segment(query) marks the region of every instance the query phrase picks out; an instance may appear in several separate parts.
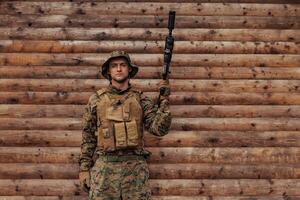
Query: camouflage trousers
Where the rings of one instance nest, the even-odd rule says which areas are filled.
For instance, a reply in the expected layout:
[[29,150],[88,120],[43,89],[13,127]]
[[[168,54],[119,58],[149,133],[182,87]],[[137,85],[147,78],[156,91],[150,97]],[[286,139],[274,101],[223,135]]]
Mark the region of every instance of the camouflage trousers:
[[150,200],[151,192],[148,180],[149,176],[149,171],[147,163],[144,159],[140,160],[131,160],[114,162],[101,160],[102,157],[98,158],[90,172],[91,172],[91,187],[89,193],[89,199],[92,200]]

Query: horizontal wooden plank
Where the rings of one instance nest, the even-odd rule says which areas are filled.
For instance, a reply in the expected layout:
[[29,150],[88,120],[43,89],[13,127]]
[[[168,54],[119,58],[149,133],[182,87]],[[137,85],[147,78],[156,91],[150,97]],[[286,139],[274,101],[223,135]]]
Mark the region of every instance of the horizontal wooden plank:
[[245,4],[241,3],[239,4],[229,3],[225,4],[221,3],[216,3],[212,4],[208,3],[155,3],[155,4],[146,2],[140,3],[132,2],[128,3],[118,2],[119,3],[111,2],[102,3],[92,2],[94,3],[87,2],[83,2],[80,4],[69,2],[51,2],[47,3],[43,2],[26,2],[16,1],[13,3],[5,2],[0,5],[0,14],[42,14],[46,15],[51,14],[57,14],[72,15],[76,14],[81,15],[87,15],[96,16],[100,13],[104,15],[110,15],[112,10],[122,10],[121,14],[153,15],[167,15],[170,9],[177,12],[177,15],[217,15],[230,16],[234,15],[243,16],[243,15],[250,16],[300,16],[299,12],[299,5],[287,4],[278,5],[276,4]]
[[257,196],[215,196],[209,195],[211,196],[202,196],[196,195],[198,196],[152,196],[152,199],[155,200],[213,200],[243,200],[248,199],[250,200],[251,198],[257,200],[284,200],[288,198],[292,200],[299,200],[300,196],[281,195],[275,196],[276,195]]
[[[300,91],[300,80],[249,80],[251,79],[243,80],[182,80],[170,79],[170,86],[172,92],[227,92],[281,92],[291,93]],[[109,84],[108,80],[100,79],[0,79],[0,91],[11,92],[29,91],[44,92],[64,91],[67,92],[91,92],[99,90],[100,88],[107,87]],[[153,92],[158,91],[158,85],[160,80],[146,79],[133,79],[131,82],[135,88],[139,89],[145,92]]]
[[[214,147],[216,148],[206,147],[199,148],[193,147],[180,147],[176,148],[170,147],[150,147],[146,148],[153,153],[149,160],[150,163],[166,163],[170,164],[189,163],[201,163],[224,164],[269,164],[273,163],[280,164],[299,164],[300,149],[297,147],[246,147],[242,148],[222,147]],[[80,147],[0,147],[0,163],[27,163],[25,162],[34,163],[78,163],[80,152]]]
[[[296,79],[300,79],[300,68],[292,67],[286,68],[288,67],[195,67],[175,66],[170,69],[171,72],[169,76],[170,79],[273,79],[271,80],[280,79],[287,79],[291,80]],[[100,71],[100,67],[92,66],[0,66],[0,78],[22,78],[55,79],[95,79],[101,77]],[[139,67],[139,71],[135,77],[135,79],[158,79],[161,75],[162,71],[162,67],[152,67],[149,66],[145,67]]]
[[[162,53],[165,41],[132,41],[128,40],[118,41],[93,41],[75,40],[77,41],[63,40],[58,41],[52,40],[0,40],[0,52],[7,53],[24,52],[33,53],[31,52],[46,53],[109,53],[117,49],[121,49],[130,53],[138,53],[142,52],[147,53]],[[228,54],[235,53],[239,54],[243,53],[256,54],[296,54],[300,53],[300,46],[295,42],[250,42],[228,41],[176,41],[174,46],[173,53],[198,54],[208,54],[212,53],[221,54],[223,53]]]
[[223,165],[201,164],[150,164],[150,178],[155,179],[242,179],[268,179],[277,178],[281,179],[285,178],[290,179],[299,179],[300,175],[300,167],[296,165],[258,165]]
[[[151,180],[150,183],[153,195],[181,195],[185,196],[210,195],[223,196],[238,195],[245,196],[249,195],[253,196],[258,195],[280,195],[285,194],[285,196],[295,195],[299,195],[299,189],[300,181],[297,179],[274,179],[269,180],[263,179],[259,180],[239,179],[228,180],[224,179],[216,180],[209,180],[205,179],[201,180],[186,180],[182,179],[176,180],[165,180]],[[0,195],[74,195],[85,194],[79,190],[79,180],[67,180],[61,179],[55,180],[51,180],[47,179],[43,180],[34,180],[36,179],[22,180],[19,179],[15,180],[5,179],[0,182]]]
[[[282,180],[278,179],[273,181],[265,180],[220,180],[191,180],[191,184],[196,187],[192,187],[187,191],[185,191],[185,187],[189,185],[188,183],[181,180],[176,180],[168,182],[170,180],[158,180],[152,181],[151,186],[155,185],[153,191],[152,189],[154,195],[165,195],[169,194],[176,195],[197,195],[201,194],[222,195],[271,195],[269,194],[275,195],[277,194],[296,195],[300,194],[298,188],[300,184],[300,180]],[[224,182],[219,186],[214,184],[215,181],[220,182]]]
[[[211,130],[234,131],[299,131],[300,129],[299,118],[172,118],[171,130],[179,130],[183,131],[198,130]],[[0,118],[0,129],[5,130],[80,130],[82,123],[82,118]]]
[[[2,39],[47,40],[111,40],[140,40],[147,41],[164,40],[168,33],[166,28],[88,28],[30,28],[20,27],[18,28],[0,28],[0,38]],[[174,32],[174,37],[176,41],[184,40],[187,41],[240,41],[252,41],[256,42],[260,41],[277,42],[281,41],[298,42],[300,41],[299,30],[294,30],[262,29],[196,29],[177,29]]]
[[[288,198],[292,200],[299,200],[300,196],[292,196],[286,195],[284,196],[280,195],[254,196],[224,196],[211,196],[213,195],[207,196],[199,196],[201,195],[193,196],[153,196],[152,194],[151,199],[156,200],[211,200],[213,197],[213,200],[235,200],[252,199],[250,198],[257,200],[284,200]],[[2,198],[6,200],[86,200],[87,196],[83,196],[83,193],[82,196],[77,196],[79,195],[73,196],[0,196],[0,198]]]
[[[276,55],[264,54],[173,54],[172,59],[172,66],[212,66],[225,67],[223,66],[232,67],[298,67],[300,63],[300,55],[280,54]],[[28,53],[0,53],[0,65],[27,65],[31,66],[42,65],[84,65],[101,66],[111,54],[80,53],[66,54]],[[135,64],[143,66],[162,66],[163,62],[163,58],[162,54],[131,54],[131,58]]]
[[[217,118],[224,117],[289,117],[300,117],[300,106],[296,105],[289,106],[275,105],[215,105],[211,106],[207,105],[171,105],[170,108],[173,117],[187,117],[191,118],[196,117],[213,117]],[[82,117],[84,109],[84,105],[33,105],[19,104],[15,105],[7,104],[0,104],[0,118],[4,117],[7,118],[29,118],[52,117],[71,117],[78,118]]]
[[[198,105],[196,104],[215,105],[217,104],[222,105],[289,105],[300,105],[300,94],[298,93],[290,92],[288,96],[284,93],[249,93],[245,92],[239,93],[210,92],[174,92],[174,90],[170,96],[170,101],[172,105]],[[92,92],[66,92],[62,91],[52,92],[34,92],[26,91],[28,92],[21,91],[23,92],[0,92],[0,103],[5,104],[65,104],[86,104]],[[157,92],[145,92],[145,94],[153,99],[157,98]]]
[[[299,131],[169,131],[168,136],[164,137],[156,137],[145,131],[145,146],[148,147],[300,147],[300,143],[298,141],[300,140]],[[50,147],[76,147],[80,146],[82,138],[81,130],[70,131],[66,130],[53,131],[49,130],[0,130],[0,144],[2,147],[7,146],[17,146],[21,147],[25,146]]]
[[[297,4],[299,3],[298,0],[263,0],[265,1],[257,0],[226,0],[227,3],[254,3],[258,4],[262,3],[283,4],[281,3],[290,4]],[[224,3],[224,0],[143,0],[143,2],[159,2],[178,3],[189,3],[187,2],[194,3]],[[110,0],[110,2],[139,2],[139,0]],[[69,0],[39,0],[39,2],[66,2]],[[107,0],[93,0],[93,2],[107,2]],[[38,0],[23,0],[26,1],[31,2],[35,2]],[[79,2],[82,0],[72,0],[72,2]]]
[[[0,26],[5,27],[34,27],[39,28],[62,27],[82,27],[93,28],[97,27],[110,28],[162,28],[167,27],[168,16],[146,15],[103,15],[101,12],[101,15],[91,16],[86,16],[82,19],[82,15],[74,15],[70,16],[66,15],[0,15]],[[271,13],[268,17],[244,16],[176,16],[175,27],[178,28],[242,28],[265,29],[300,29],[300,17],[274,17]]]
[[59,164],[45,163],[41,164],[23,163],[16,163],[2,164],[1,162],[0,167],[0,179],[78,179],[79,169],[79,165],[77,164]]
[[[62,195],[56,196],[28,196],[30,195],[22,196],[0,196],[0,199],[11,200],[86,200],[88,198],[86,193],[85,197],[83,193],[81,196],[77,195],[71,196],[72,195],[66,196],[60,196]],[[159,196],[158,198],[160,198]],[[164,198],[163,196],[162,198]]]
[[[149,164],[150,174],[150,179],[271,179],[275,178],[284,179],[299,179],[300,175],[300,165],[232,165],[197,164]],[[79,164],[50,164],[46,163],[44,164],[22,163],[5,163],[0,165],[0,178],[3,179],[77,179],[79,172]]]
[[228,130],[245,131],[249,130],[272,131],[277,131],[281,130],[292,131],[300,130],[300,126],[298,118],[179,118],[173,118],[172,122],[171,129],[176,130],[224,130],[222,131]]
[[290,148],[269,147],[261,148],[251,148],[247,147],[243,148],[224,148],[226,147],[218,148],[182,148],[148,148],[152,153],[152,157],[150,158],[150,162],[155,163],[172,163],[176,164],[181,163],[213,163],[236,164],[251,164],[274,163],[281,164],[285,163],[296,164],[298,163],[300,150],[298,147]]

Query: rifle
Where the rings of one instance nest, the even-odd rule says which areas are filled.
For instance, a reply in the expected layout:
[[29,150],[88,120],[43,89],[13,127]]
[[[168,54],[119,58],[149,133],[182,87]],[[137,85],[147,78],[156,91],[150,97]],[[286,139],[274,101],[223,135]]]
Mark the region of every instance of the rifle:
[[[172,35],[172,30],[173,32],[175,22],[175,18],[176,12],[174,11],[170,11],[169,14],[168,25],[169,33],[165,40],[164,59],[163,69],[162,76],[163,80],[167,80],[169,72],[169,66],[171,62],[172,54],[174,43],[174,39]],[[164,88],[161,88],[157,103],[159,107],[159,104],[161,95],[163,95],[165,91],[164,92]]]

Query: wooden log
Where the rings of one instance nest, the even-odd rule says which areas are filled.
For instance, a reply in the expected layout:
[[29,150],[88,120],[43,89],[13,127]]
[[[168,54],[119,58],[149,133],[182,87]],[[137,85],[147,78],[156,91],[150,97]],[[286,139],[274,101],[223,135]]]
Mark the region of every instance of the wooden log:
[[[221,105],[288,105],[300,105],[300,94],[298,93],[290,92],[288,96],[284,93],[254,93],[250,93],[244,92],[240,93],[208,92],[175,92],[173,91],[170,97],[170,103],[173,105],[199,105],[197,104],[214,105],[218,104]],[[63,105],[70,104],[85,104],[88,102],[88,98],[94,93],[90,92],[66,92],[62,91],[52,92],[33,92],[29,91],[25,92],[0,92],[0,103],[5,104],[63,104]],[[145,92],[144,94],[148,96],[154,100],[158,97],[156,92]]]
[[[237,164],[274,163],[281,164],[285,163],[296,164],[299,158],[299,148],[281,148],[277,147],[263,148],[224,148],[184,148],[151,148],[147,148],[152,152],[152,156],[150,159],[151,163],[191,163],[216,163]],[[180,155],[185,154],[184,157]]]
[[[285,196],[281,195],[275,196],[274,195],[270,196],[271,195],[263,196],[202,196],[196,195],[198,196],[152,196],[151,198],[154,200],[213,200],[239,200],[252,199],[250,198],[257,200],[283,200],[287,198],[294,200],[298,200],[300,197],[300,196],[291,196],[287,195]],[[9,198],[8,200],[10,200]]]
[[11,163],[7,164],[0,164],[0,178],[3,179],[78,179],[79,169],[79,165],[77,164],[51,164],[47,163],[43,164],[21,163]]
[[[164,137],[156,137],[145,131],[145,146],[148,147],[299,147],[299,131],[169,131],[168,136]],[[0,142],[1,146],[17,146],[21,147],[25,146],[50,147],[79,147],[82,139],[81,130],[72,131],[68,130],[50,131],[52,130],[0,130]]]
[[154,179],[236,179],[242,178],[251,179],[257,179],[286,178],[298,178],[299,180],[300,174],[300,167],[296,165],[290,165],[286,166],[280,165],[225,165],[199,164],[152,164],[149,166],[150,170],[150,177]]
[[[284,193],[287,195],[298,195],[299,193],[298,189],[300,182],[299,180],[278,180],[274,181],[264,180],[190,180],[189,182],[185,182],[181,180],[167,180],[154,180],[150,183],[153,188],[152,191],[154,195],[192,195],[225,195],[270,195],[281,195]],[[190,184],[195,187],[189,187],[188,192],[184,189]],[[215,182],[223,183],[220,185],[215,185]]]
[[[150,147],[146,148],[153,154],[149,160],[150,163],[165,163],[172,164],[186,163],[184,164],[193,163],[229,164],[294,164],[298,164],[300,152],[299,147],[246,147],[242,148],[228,147],[213,148],[209,147],[198,148],[194,147],[181,147],[177,148],[169,147]],[[24,163],[28,162],[33,163],[78,163],[80,152],[80,147],[0,147],[0,163]]]
[[[291,4],[297,4],[298,2],[298,0],[264,0],[263,2],[259,0],[226,0],[227,3],[258,3],[256,4],[263,3],[282,4],[282,3]],[[143,0],[143,2],[159,2],[178,3],[182,2],[181,3],[187,2],[186,3],[190,2],[191,3],[224,3],[224,0]],[[139,0],[110,0],[110,2],[139,2]],[[41,2],[64,2],[67,0],[38,0]],[[96,2],[107,2],[107,0],[93,0]],[[30,2],[32,1],[34,2],[37,0],[24,0]],[[82,0],[74,0],[72,2],[79,2]]]
[[[210,130],[237,131],[300,131],[300,126],[298,118],[231,118],[173,118],[172,121],[171,130],[179,130],[183,131],[198,130]],[[5,130],[81,130],[82,118],[15,118],[0,118],[0,129]]]
[[[42,28],[30,28],[21,27],[17,28],[0,28],[0,38],[3,39],[39,40],[102,40],[139,40],[148,41],[155,40],[164,40],[166,35],[168,34],[166,28],[121,28],[123,29],[115,28]],[[194,41],[211,41],[252,41],[256,42],[260,41],[277,42],[284,41],[293,42],[300,42],[299,30],[289,30],[267,29],[177,29],[173,32],[177,42],[181,40]]]
[[[280,195],[274,196],[275,195],[269,196],[271,195],[265,196],[214,196],[198,196],[200,195],[194,196],[153,196],[152,194],[151,199],[156,200],[213,200],[237,200],[252,199],[250,198],[257,200],[284,200],[288,198],[289,199],[296,200],[300,198],[300,196],[290,196],[286,195],[284,196]],[[2,198],[6,200],[85,200],[88,198],[87,195],[85,196],[0,196],[0,198]]]
[[[284,179],[299,179],[300,175],[300,165],[225,165],[203,164],[149,164],[150,174],[150,179],[242,179],[271,179],[275,178]],[[47,163],[43,164],[21,163],[5,163],[0,165],[0,178],[3,179],[77,179],[79,172],[79,164],[49,164]]]
[[1,146],[36,146],[40,147],[44,146],[55,147],[76,147],[80,146],[82,137],[82,131],[80,130],[72,130],[74,131],[66,130],[53,131],[37,130],[21,130],[7,131],[1,130],[0,142]]
[[278,5],[276,4],[254,4],[214,3],[215,4],[207,3],[152,3],[144,2],[143,4],[132,2],[128,3],[118,2],[119,3],[111,2],[102,3],[92,2],[94,3],[84,2],[77,4],[70,2],[51,2],[47,3],[43,2],[20,2],[17,1],[13,3],[5,2],[0,5],[0,14],[40,14],[47,15],[51,14],[64,15],[74,15],[76,14],[81,15],[98,16],[100,13],[104,15],[110,15],[112,10],[121,10],[120,14],[147,15],[167,15],[170,9],[177,12],[177,15],[199,15],[232,16],[236,15],[241,16],[282,16],[286,17],[291,16],[300,16],[299,12],[299,5],[287,4]]
[[280,195],[276,196],[272,195],[262,196],[202,196],[196,195],[198,196],[152,196],[153,200],[213,200],[239,200],[252,199],[250,198],[257,200],[284,200],[287,198],[294,200],[298,200],[300,197],[300,196],[293,196],[285,195],[287,196]]
[[159,138],[147,134],[145,138],[145,145],[148,147],[260,147],[258,146],[267,147],[278,147],[283,146],[288,147],[299,146],[299,131],[245,131],[241,132],[237,131],[186,131],[182,132],[178,131],[170,131],[169,135],[165,137]]
[[[210,66],[225,67],[223,66],[232,67],[298,67],[300,62],[300,56],[296,55],[289,55],[251,54],[173,54],[172,61],[172,66]],[[85,65],[100,66],[109,58],[110,54],[97,54],[93,53],[83,54],[62,54],[32,53],[31,54],[25,53],[0,53],[0,65],[27,65],[31,66],[42,65]],[[161,66],[163,62],[161,54],[130,54],[135,64],[142,66]]]
[[[290,79],[288,80],[296,79],[300,79],[300,68],[292,67],[289,68],[285,67],[239,67],[192,67],[178,67],[174,66],[171,69],[170,79]],[[102,77],[100,67],[86,66],[25,66],[0,66],[0,78],[40,78],[49,78],[60,79],[64,78],[71,79],[94,79]],[[161,77],[162,69],[161,67],[140,67],[135,79],[156,79]]]
[[298,123],[296,118],[280,118],[282,119],[274,118],[183,118],[177,119],[179,118],[174,118],[172,122],[171,129],[176,130],[221,130],[226,131],[224,130],[231,131],[231,130],[238,131],[248,131],[252,130],[265,131],[277,131],[281,130],[292,131],[296,131],[300,130],[300,124]]
[[[291,93],[300,91],[300,80],[226,80],[182,80],[170,79],[170,87],[173,92],[230,92],[255,92],[259,93],[268,92],[282,92]],[[28,79],[0,79],[0,91],[11,92],[29,91],[42,92],[58,92],[62,91],[67,92],[91,92],[99,90],[100,88],[107,87],[109,84],[108,80],[100,79]],[[147,79],[134,79],[130,81],[134,86],[136,88],[145,92],[154,92],[158,91],[159,80]]]
[[62,147],[46,147],[48,148],[42,147],[0,147],[1,151],[0,156],[0,160],[4,161],[0,163],[24,163],[28,162],[41,163],[78,163],[79,153],[80,148],[70,147],[66,148]]
[[[299,189],[300,181],[297,179],[275,179],[268,180],[264,179],[260,180],[242,179],[225,180],[227,179],[213,180],[204,179],[202,180],[187,180],[183,179],[177,180],[165,180],[151,180],[150,183],[153,195],[181,195],[185,196],[210,195],[234,196],[277,195],[283,195],[288,196],[299,195]],[[34,179],[24,180],[16,179],[18,180],[7,179],[0,181],[0,195],[40,195],[38,196],[47,195],[61,195],[65,196],[70,195],[82,195],[85,193],[80,191],[79,186],[79,181],[74,179],[68,180],[61,179],[55,180],[40,180]]]
[[[241,67],[195,67],[175,66],[170,69],[172,74],[168,75],[170,79],[290,79],[300,79],[300,69],[295,67]],[[0,66],[0,78],[42,78],[49,79],[47,78],[62,79],[64,78],[69,79],[94,79],[102,77],[100,67],[92,66],[22,66]],[[161,67],[140,67],[135,79],[156,79],[161,77],[162,70]]]
[[198,93],[192,92],[194,93],[176,93],[170,96],[172,104],[181,104],[182,101],[184,105],[189,104],[205,104],[212,105],[219,104],[223,105],[228,104],[233,105],[237,104],[239,105],[256,104],[254,105],[261,104],[265,105],[272,104],[276,104],[280,105],[289,104],[297,105],[299,101],[299,97],[297,93],[289,93],[289,97],[283,95],[286,93],[237,93],[209,92],[202,93]]
[[86,193],[82,191],[81,192],[79,181],[77,180],[67,180],[63,179],[51,180],[44,179],[46,180],[30,179],[26,180],[18,179],[14,180],[10,179],[5,179],[0,181],[0,195],[10,195],[8,196],[16,195],[20,195],[45,196],[49,195],[50,196],[57,195],[64,196],[68,196],[75,195],[73,196],[82,195],[86,195]]
[[[86,200],[88,197],[88,195],[83,196],[85,194],[82,194],[82,196],[78,196],[79,195],[73,196],[60,196],[62,195],[56,196],[23,196],[0,196],[1,199],[10,200]],[[158,199],[160,198],[162,197],[158,197]],[[276,200],[278,199],[273,199]],[[163,196],[162,198],[164,198]]]
[[0,118],[0,129],[5,130],[38,130],[36,129],[43,130],[80,130],[82,121],[80,118],[47,118],[49,119],[43,118],[26,118],[22,119],[18,118]]
[[[0,26],[5,27],[32,27],[39,28],[62,27],[84,27],[91,28],[95,27],[112,28],[162,28],[167,27],[168,16],[146,15],[110,15],[85,16],[83,19],[81,15],[74,15],[70,16],[64,15],[10,15],[0,15]],[[300,17],[278,17],[270,16],[266,17],[246,16],[222,16],[222,18],[219,16],[176,16],[175,28],[241,28],[264,29],[300,29]]]
[[[171,105],[170,108],[173,117],[187,117],[191,118],[196,117],[214,117],[218,118],[223,117],[244,117],[248,118],[253,117],[300,117],[300,106],[296,105],[287,106],[277,105],[215,105],[211,106],[207,105]],[[83,112],[85,106],[81,105],[26,105],[22,104],[18,105],[4,104],[0,104],[0,118],[4,117],[7,118],[26,118],[57,117],[55,118],[63,117],[67,117],[82,118]]]
[[[1,104],[0,107],[0,117],[16,117],[25,118],[30,117],[34,118],[45,117],[71,117],[78,118],[82,117],[84,109],[85,106],[81,105],[25,105],[17,104],[13,105],[7,104]],[[296,112],[297,108],[297,107],[294,108]]]
[[[130,41],[126,40],[120,41],[90,41],[78,40],[74,41],[62,40],[58,41],[52,40],[0,40],[0,52],[7,53],[24,52],[33,53],[31,52],[46,53],[109,53],[117,49],[121,49],[130,53],[137,53],[141,52],[148,53],[163,53],[164,41]],[[177,39],[172,53],[200,54],[198,53],[207,54],[214,53],[218,54],[224,53],[229,54],[233,53],[242,54],[298,54],[300,51],[300,46],[295,42],[250,42],[228,41],[177,41]]]
[[93,92],[68,93],[66,92],[32,92],[26,91],[28,92],[0,92],[0,103],[15,104],[19,103],[22,104],[86,104],[88,101],[89,96],[93,94]]

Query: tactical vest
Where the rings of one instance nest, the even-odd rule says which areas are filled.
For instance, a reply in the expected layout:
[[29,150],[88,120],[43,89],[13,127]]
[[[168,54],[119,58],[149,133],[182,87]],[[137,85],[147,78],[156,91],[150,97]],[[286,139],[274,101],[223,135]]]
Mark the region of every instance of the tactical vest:
[[140,94],[138,91],[130,90],[126,94],[122,95],[114,94],[108,92],[104,89],[97,91],[98,98],[99,98],[96,104],[97,108],[97,129],[96,133],[97,137],[97,149],[107,152],[111,152],[116,150],[127,149],[141,149],[143,146],[143,136],[142,109],[140,103]]

